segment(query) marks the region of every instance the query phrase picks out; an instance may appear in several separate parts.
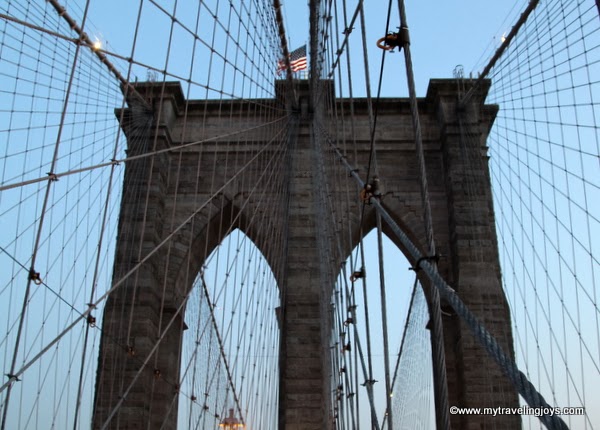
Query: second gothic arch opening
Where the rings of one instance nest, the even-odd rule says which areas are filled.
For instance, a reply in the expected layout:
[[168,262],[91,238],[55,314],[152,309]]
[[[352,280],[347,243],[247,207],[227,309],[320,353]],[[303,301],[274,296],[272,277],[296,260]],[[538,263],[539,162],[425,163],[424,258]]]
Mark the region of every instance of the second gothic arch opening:
[[[372,229],[352,251],[338,276],[335,291],[332,300],[334,312],[334,330],[344,332],[345,343],[337,346],[338,354],[334,354],[334,365],[344,369],[338,381],[338,389],[347,398],[358,396],[355,407],[359,409],[360,423],[356,423],[360,427],[371,427],[371,417],[367,389],[368,381],[376,381],[371,384],[376,405],[386,405],[386,381],[385,353],[383,337],[388,336],[389,377],[391,382],[393,410],[402,410],[404,414],[412,408],[424,409],[425,413],[419,415],[420,419],[430,419],[433,415],[433,395],[431,365],[423,366],[423,362],[431,362],[430,332],[426,327],[429,317],[426,301],[420,284],[415,284],[415,272],[409,270],[412,266],[402,252],[386,234],[382,234],[383,258],[383,278],[380,277],[380,257],[378,253],[377,229]],[[399,384],[414,388],[394,397],[394,389]],[[387,332],[383,330],[383,302],[385,302]],[[381,424],[386,410],[374,410]],[[350,369],[357,374],[356,380],[344,376]],[[382,279],[386,293],[382,295]],[[402,358],[399,362],[399,354],[402,349]]]

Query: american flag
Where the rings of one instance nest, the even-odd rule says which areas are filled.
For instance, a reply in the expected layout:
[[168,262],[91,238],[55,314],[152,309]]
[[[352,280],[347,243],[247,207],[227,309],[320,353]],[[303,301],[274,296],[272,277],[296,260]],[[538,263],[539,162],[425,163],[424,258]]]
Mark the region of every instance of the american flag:
[[[292,72],[296,72],[307,69],[306,45],[303,46],[295,50],[290,54],[289,58]],[[286,70],[285,61],[282,59],[278,61],[277,74],[282,74],[280,73]]]

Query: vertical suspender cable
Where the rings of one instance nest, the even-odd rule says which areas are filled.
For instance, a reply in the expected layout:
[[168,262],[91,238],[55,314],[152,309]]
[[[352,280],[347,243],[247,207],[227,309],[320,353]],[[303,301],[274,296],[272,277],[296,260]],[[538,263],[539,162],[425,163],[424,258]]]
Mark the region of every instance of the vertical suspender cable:
[[382,321],[382,328],[384,355],[385,381],[386,391],[386,413],[383,419],[387,419],[389,429],[393,429],[393,419],[391,399],[392,387],[390,377],[390,367],[389,346],[387,320],[386,292],[385,283],[385,278],[383,258],[383,242],[381,216],[379,212],[376,213],[378,248],[379,269]]
[[[49,175],[39,220],[38,228],[31,258],[30,274],[26,286],[21,313],[19,321],[9,376],[11,383],[15,381],[17,377],[14,377],[23,328],[30,298],[32,279],[31,273],[35,273],[35,265],[39,249],[44,222],[53,181],[52,178],[59,155],[59,149],[65,124],[66,115],[70,97],[78,62],[82,44],[84,42],[81,36],[77,44],[71,67],[70,75],[62,108],[60,122],[58,129]],[[4,430],[6,427],[6,422],[8,415],[9,404],[12,387],[12,383],[8,385],[4,403],[4,407],[0,429]],[[82,28],[85,24],[89,5],[89,0],[88,0],[85,7],[82,23]]]
[[309,50],[310,54],[310,72],[309,85],[310,107],[313,112],[316,110],[317,96],[317,85],[321,69],[319,62],[318,49],[318,26],[319,28],[318,20],[319,16],[320,0],[309,0],[309,6],[310,12],[309,16],[310,24],[310,46]]
[[[413,311],[413,307],[415,299],[417,289],[419,286],[419,280],[417,275],[412,288],[411,297],[409,303],[404,327],[400,345],[394,370],[394,374],[392,378],[391,387],[392,390],[394,389],[403,352],[411,316]],[[388,420],[387,428],[393,430],[393,426],[391,421],[391,415],[390,413]],[[383,424],[386,424],[386,417],[384,416]],[[378,217],[381,219],[381,215],[379,213]],[[394,393],[391,391],[390,396]]]
[[[449,407],[443,332],[439,292],[430,283],[424,286],[430,306],[430,315],[432,322],[432,351],[437,430],[446,430],[450,428]],[[410,46],[408,39],[403,47],[412,116],[415,135],[415,143],[418,160],[422,202],[429,255],[433,257],[436,253],[433,232],[431,209],[429,201],[428,188],[420,122],[417,104]],[[398,0],[401,27],[401,31],[408,31],[404,0]]]
[[[384,361],[385,390],[386,400],[386,412],[382,420],[388,420],[388,428],[393,429],[392,387],[390,372],[389,340],[387,322],[387,309],[385,275],[383,256],[383,241],[381,215],[376,212],[376,219],[379,267],[380,295]],[[371,127],[370,140],[371,146],[366,180],[370,181],[371,161],[376,175],[379,176],[375,145],[375,131],[376,127],[385,60],[385,50],[382,53],[375,112],[373,116],[370,89],[370,85],[367,85],[367,94],[369,101],[369,115]],[[365,67],[368,61],[366,47],[364,9],[361,4],[360,12],[365,62]],[[389,3],[386,22],[386,35],[388,31],[391,16],[392,4],[392,0]],[[365,71],[367,78],[367,82],[369,82],[368,68],[366,66]]]
[[[110,167],[110,174],[102,219],[101,234],[97,247],[97,252],[89,299],[89,303],[93,303],[96,292],[96,287],[99,274],[101,252],[109,209],[109,205],[111,196],[111,191],[116,165]],[[73,430],[77,430],[77,425],[81,403],[84,379],[83,377],[86,363],[90,325],[87,324],[85,330],[79,378],[78,391],[73,421]],[[133,58],[136,44],[142,9],[142,3],[140,3],[137,16],[133,42],[131,52],[131,58]],[[122,80],[120,81],[124,87],[124,97],[122,109],[119,121],[122,124],[125,110],[123,109],[128,97],[135,88],[128,84],[126,86]],[[116,137],[112,160],[117,159],[117,153],[119,146],[119,136]],[[128,83],[132,72],[132,65],[130,62],[125,82]],[[108,68],[112,71],[112,67]]]

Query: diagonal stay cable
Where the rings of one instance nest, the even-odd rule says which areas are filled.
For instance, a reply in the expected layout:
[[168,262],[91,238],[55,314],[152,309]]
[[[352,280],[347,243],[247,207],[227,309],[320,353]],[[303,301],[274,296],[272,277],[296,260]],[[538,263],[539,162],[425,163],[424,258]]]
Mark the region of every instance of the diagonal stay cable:
[[[216,319],[214,311],[215,307],[211,300],[209,291],[205,280],[203,271],[202,270],[200,277],[205,298],[209,308],[211,321],[216,334],[219,349],[224,365],[227,376],[227,378],[233,394],[234,401],[240,414],[242,413],[242,409],[240,405],[239,395],[236,391],[230,366],[226,356],[224,344]],[[243,416],[240,416],[242,423],[244,420]]]
[[[39,285],[43,285],[49,291],[60,301],[67,305],[71,309],[77,313],[81,312],[77,309],[63,297],[54,289],[41,279],[39,279]],[[24,265],[13,255],[9,252],[4,247],[0,246],[0,251],[4,252],[12,261],[20,267],[27,273],[29,274],[29,269]]]
[[[277,170],[276,169],[264,169],[259,179],[254,182],[254,186],[244,200],[234,218],[230,220],[230,227],[221,235],[224,237],[228,237],[233,231],[235,227],[241,220],[242,214],[248,206],[252,196],[259,190],[261,191],[259,198],[258,196],[259,201],[263,201],[266,197],[266,192],[267,188],[259,185],[266,183],[274,183],[274,174]],[[261,228],[266,224],[256,221],[254,223],[255,217],[258,213],[258,206],[251,213],[249,224],[259,223],[259,228]],[[191,361],[186,368],[184,374],[180,377],[179,382],[173,384],[174,388],[177,385],[181,387],[191,364]],[[269,161],[269,165],[277,166],[282,161],[279,159],[272,159]],[[172,409],[178,397],[174,397],[173,401],[170,406]],[[207,258],[204,263],[205,267],[211,264]],[[197,346],[193,354],[195,360],[197,352]],[[266,172],[269,174],[267,178],[264,178]],[[209,304],[213,303],[213,300],[209,300]],[[207,320],[205,324],[208,325],[209,321]],[[243,410],[239,410],[240,415]],[[229,267],[228,272],[232,269]],[[234,260],[237,260],[237,255]],[[232,366],[235,366],[235,361]],[[207,328],[205,327],[202,332]]]
[[345,36],[343,40],[341,45],[336,53],[336,58],[331,67],[331,71],[328,77],[330,78],[334,73],[337,67],[340,62],[340,56],[344,53],[346,45],[348,44],[349,36],[353,29],[353,25],[358,17],[360,10],[362,9],[364,0],[360,0],[357,5],[355,9],[354,13],[347,28],[345,29],[343,33]]
[[[274,165],[278,165],[279,159],[274,157],[270,159],[268,163],[267,168],[263,169],[261,175],[255,182],[254,186],[250,192],[251,196],[258,189],[262,191],[261,197],[264,197],[266,188],[264,187],[260,187],[259,185],[266,182],[270,184],[273,180],[272,175],[275,170],[268,167]],[[242,211],[248,202],[250,201],[250,197],[247,197],[243,206],[241,206],[240,211],[236,216],[231,222],[233,226],[238,220],[241,215]],[[209,307],[212,306],[211,313],[214,312],[213,300],[207,297],[207,300],[209,300]],[[141,361],[140,362],[141,367],[140,370],[148,364],[149,360]],[[233,377],[230,376],[234,373],[229,372],[229,378],[230,384],[234,389],[233,382]],[[181,382],[177,383],[173,382],[168,382],[175,388],[181,385]],[[241,416],[243,410],[239,408],[239,402],[236,402],[238,406],[238,411]],[[135,381],[134,380],[126,390],[128,393]],[[193,289],[190,289],[186,298],[187,301]],[[227,232],[224,236],[228,236],[231,231],[229,228]],[[177,315],[181,313],[181,308],[174,314]],[[221,342],[218,343],[221,345],[225,344],[222,340],[223,338],[221,335]],[[267,178],[265,178],[267,173],[269,174]],[[164,329],[168,331],[168,328]],[[217,331],[217,337],[219,334]],[[136,378],[140,375],[136,375]],[[261,227],[263,225],[261,222]],[[205,323],[208,324],[208,321]],[[161,339],[163,338],[159,336]],[[235,396],[236,398],[239,396]]]
[[[110,170],[107,191],[104,205],[100,235],[97,245],[97,250],[88,303],[93,303],[96,292],[98,278],[100,275],[101,251],[105,237],[106,230],[109,214],[110,203],[113,190],[112,187],[113,182],[118,175],[116,169],[116,164]],[[77,425],[82,401],[84,381],[84,374],[87,357],[88,345],[88,341],[90,333],[90,323],[85,327],[84,342],[81,355],[81,360],[77,398],[73,419],[73,430],[77,430]],[[115,141],[111,159],[116,159],[119,149],[120,134],[116,133]],[[123,98],[119,116],[119,123],[123,123],[125,112],[125,105],[127,102],[127,97]],[[139,5],[135,28],[135,34],[137,34],[139,29],[142,9],[142,4]],[[130,62],[125,80],[130,81],[133,66]],[[131,49],[131,56],[133,58],[137,44],[137,37],[135,37]],[[145,124],[150,125],[150,118],[146,118]],[[135,127],[141,126],[136,123]]]
[[[10,386],[14,380],[20,376],[51,348],[55,345],[71,330],[83,319],[85,318],[101,303],[113,292],[118,288],[149,259],[186,225],[232,182],[252,164],[270,145],[265,145],[262,149],[255,154],[249,161],[218,189],[197,209],[183,221],[162,241],[119,280],[107,291],[93,303],[89,304],[88,309],[82,313],[69,325],[28,362],[15,372],[11,372],[11,379],[0,387],[0,393]],[[282,128],[268,143],[273,142],[286,128]]]
[[107,162],[81,168],[58,173],[53,173],[46,176],[11,184],[0,186],[0,191],[21,187],[45,181],[55,181],[62,177],[102,168],[108,167],[141,159],[146,158],[163,153],[175,151],[194,146],[201,145],[205,143],[212,142],[253,131],[259,129],[272,125],[287,119],[287,117],[281,117],[281,118],[256,126],[221,135],[176,146],[153,151],[121,159],[115,159]]
[[[504,351],[494,337],[468,308],[452,288],[446,282],[439,273],[436,267],[427,260],[422,260],[423,256],[419,249],[402,230],[376,198],[371,198],[370,202],[373,206],[377,210],[396,236],[407,250],[411,257],[417,260],[421,259],[420,266],[427,275],[441,295],[452,307],[455,312],[460,316],[476,338],[484,347],[488,353],[496,362],[517,389],[519,393],[532,408],[545,408],[552,409],[543,397],[532,384],[524,373],[520,371],[516,364]],[[568,430],[567,426],[559,415],[547,415],[541,414],[540,420],[548,429]],[[339,160],[361,188],[365,184],[340,151],[331,140],[327,139],[334,148]]]
[[79,39],[67,36],[57,32],[31,23],[0,12],[0,19],[12,22],[23,26],[57,38],[77,44],[77,43],[81,43]]
[[[28,309],[32,283],[34,278],[31,274],[35,272],[35,266],[38,255],[48,207],[52,186],[52,181],[49,181],[46,185],[38,223],[37,230],[32,250],[30,275],[27,280],[19,321],[12,357],[9,374],[9,379],[6,383],[7,388],[4,404],[4,409],[1,420],[0,428],[4,430],[8,416],[9,402],[11,397],[12,383],[16,380],[15,372],[17,359],[24,327],[26,313]],[[81,50],[81,45],[77,44],[73,58],[70,66],[69,79],[66,88],[65,95],[60,116],[60,120],[55,140],[53,153],[50,164],[50,171],[52,172],[57,164],[59,156],[59,150],[65,128],[67,108],[71,100],[75,77]],[[89,0],[85,3],[85,10],[83,16],[83,23],[85,23],[89,6]]]

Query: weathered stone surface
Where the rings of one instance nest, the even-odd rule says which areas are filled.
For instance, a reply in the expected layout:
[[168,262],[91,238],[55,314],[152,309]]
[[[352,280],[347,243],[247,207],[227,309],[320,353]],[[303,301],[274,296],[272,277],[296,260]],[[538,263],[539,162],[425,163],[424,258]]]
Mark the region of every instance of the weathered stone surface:
[[[99,428],[121,396],[123,384],[134,374],[136,366],[127,353],[127,347],[134,347],[138,354],[146,354],[154,344],[158,330],[162,289],[166,285],[168,306],[164,307],[162,317],[176,309],[208,253],[224,238],[228,226],[239,227],[251,238],[270,263],[274,253],[287,253],[285,271],[275,274],[281,289],[281,337],[280,428],[287,430],[332,429],[330,397],[330,304],[332,287],[340,265],[356,245],[360,235],[358,190],[331,162],[320,160],[316,153],[317,143],[311,140],[312,115],[308,106],[307,82],[298,82],[301,110],[295,139],[289,143],[289,184],[289,206],[283,211],[288,223],[276,219],[256,229],[249,220],[266,207],[251,198],[247,206],[239,206],[252,193],[252,185],[235,180],[221,197],[210,202],[171,242],[168,254],[161,251],[138,269],[136,281],[130,280],[108,299],[104,319],[94,426]],[[494,106],[484,106],[476,96],[464,112],[457,112],[457,86],[454,80],[433,80],[426,98],[419,100],[436,245],[443,258],[439,265],[440,272],[511,355],[512,348],[509,311],[501,285],[485,140],[496,111]],[[244,135],[243,143],[237,140],[210,142],[154,157],[153,163],[138,161],[127,164],[114,276],[116,280],[136,264],[138,255],[145,255],[167,235],[171,221],[177,225],[211,196],[210,179],[214,165],[217,169],[216,178],[231,177],[229,156],[252,157],[260,148],[266,136],[259,129]],[[425,250],[420,188],[408,99],[382,99],[378,106],[377,161],[384,190],[383,205],[420,249]],[[167,84],[158,136],[135,136],[136,130],[122,124],[131,143],[130,154],[206,139],[260,125],[256,104],[240,101],[188,101],[185,131],[182,119],[185,103],[179,84]],[[464,326],[452,313],[443,320],[450,405],[466,407],[513,406],[519,402],[514,390]],[[165,428],[175,429],[177,404],[172,386],[155,379],[151,369],[138,379],[118,415],[121,428],[158,428],[170,410]],[[328,133],[337,139],[338,147],[347,148],[348,161],[362,172],[367,170],[370,142],[367,100],[353,100],[355,136],[345,121],[330,122]],[[183,319],[173,326],[157,355],[161,373],[176,381],[179,375],[178,353],[184,326]],[[452,416],[452,428],[518,429],[518,417]],[[334,217],[334,225],[353,225],[350,237],[344,237],[341,250],[333,249],[332,233],[324,230],[323,214]],[[367,210],[361,233],[366,234],[376,225],[373,211]],[[126,345],[129,315],[121,313],[134,302],[130,345]],[[267,154],[249,168],[258,175],[266,169]],[[287,249],[270,249],[274,238],[287,237]],[[337,111],[350,112],[350,100],[335,100]],[[340,178],[325,191],[322,186],[323,175]],[[318,192],[327,193],[328,208],[319,207]],[[348,189],[358,197],[344,204]],[[383,230],[403,250],[385,224]],[[217,114],[227,110],[234,122]],[[356,154],[349,142],[356,141]],[[151,386],[155,396],[147,398]]]

